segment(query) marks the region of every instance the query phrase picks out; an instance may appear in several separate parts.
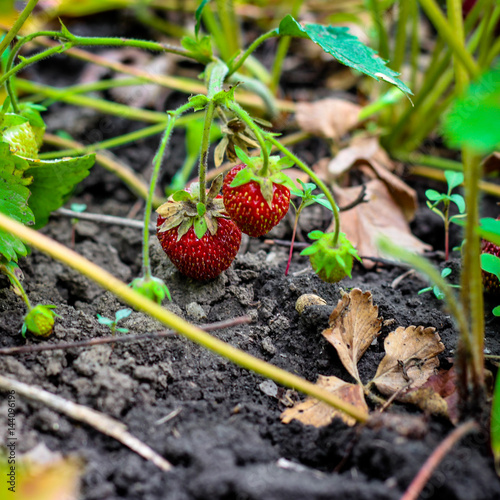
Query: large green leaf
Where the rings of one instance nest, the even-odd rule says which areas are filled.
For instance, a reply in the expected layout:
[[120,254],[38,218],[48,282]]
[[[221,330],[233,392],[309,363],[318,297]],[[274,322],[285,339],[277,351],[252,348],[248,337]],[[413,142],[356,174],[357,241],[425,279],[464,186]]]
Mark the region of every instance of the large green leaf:
[[95,154],[85,156],[46,161],[40,160],[27,160],[29,165],[26,174],[33,177],[33,181],[30,186],[31,196],[28,201],[29,206],[33,212],[35,217],[35,228],[39,228],[45,225],[51,212],[62,206],[67,200],[71,194],[75,186],[85,178],[89,174],[89,170],[93,165],[95,161]]
[[399,74],[386,66],[386,62],[372,49],[364,44],[355,36],[349,33],[348,27],[337,27],[314,24],[301,25],[292,16],[287,15],[281,22],[277,31],[280,36],[290,36],[307,38],[317,44],[326,52],[330,54],[340,62],[377,80],[381,79],[394,85],[407,95],[413,92],[398,78]]
[[500,116],[500,63],[494,69],[484,74],[478,81],[471,84],[466,94],[456,101],[446,118],[444,124],[444,133],[452,147],[467,146],[481,153],[487,153],[492,151],[500,145],[500,128],[497,123]]
[[[24,177],[25,172],[28,167],[27,161],[17,156],[11,154],[8,143],[0,142],[0,212],[24,224],[34,224],[34,216],[28,205],[28,199],[30,195],[30,190],[25,186],[31,182],[29,178]],[[8,261],[12,260],[17,261],[19,256],[24,256],[28,253],[26,248],[20,239],[4,231],[0,231],[0,258],[2,257]]]

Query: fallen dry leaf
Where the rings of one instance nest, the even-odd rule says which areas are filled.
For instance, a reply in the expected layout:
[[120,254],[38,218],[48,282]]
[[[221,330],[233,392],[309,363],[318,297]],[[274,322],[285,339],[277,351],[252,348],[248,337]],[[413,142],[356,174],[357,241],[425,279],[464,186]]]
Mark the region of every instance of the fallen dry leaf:
[[[383,235],[407,249],[419,253],[432,249],[429,245],[424,243],[412,234],[404,210],[396,203],[385,182],[378,179],[373,179],[365,184],[366,190],[365,199],[367,203],[359,204],[352,209],[340,213],[341,226],[343,231],[362,257],[377,257],[381,256],[376,244],[379,236]],[[359,197],[360,186],[345,188],[334,187],[333,192],[338,206],[347,206]],[[363,265],[368,268],[373,267],[374,263],[368,260],[363,260]]]
[[345,100],[332,98],[328,98],[310,103],[306,102],[297,103],[296,108],[296,118],[300,128],[304,131],[312,134],[337,141],[349,131],[357,126],[359,122],[358,115],[363,107]]
[[[316,399],[308,397],[305,401],[298,403],[291,408],[286,409],[281,415],[282,422],[286,424],[295,419],[307,425],[312,425],[316,427],[320,427],[330,424],[334,417],[340,417],[345,423],[351,426],[355,425],[356,421],[351,417]],[[316,385],[325,389],[361,410],[368,416],[368,408],[363,393],[363,387],[359,385],[348,383],[334,376],[325,376],[319,375]]]
[[410,326],[406,328],[400,327],[388,335],[384,343],[386,354],[380,363],[373,381],[379,391],[386,396],[399,395],[395,398],[400,400],[408,390],[420,387],[434,374],[439,365],[437,355],[444,351],[445,347],[441,342],[435,328],[418,326]]
[[344,367],[358,382],[362,385],[357,368],[357,363],[367,349],[378,335],[381,327],[382,319],[378,317],[378,306],[373,305],[371,292],[363,292],[359,289],[353,289],[349,294],[344,293],[330,316],[329,321],[330,328],[323,331],[323,335],[335,348]]

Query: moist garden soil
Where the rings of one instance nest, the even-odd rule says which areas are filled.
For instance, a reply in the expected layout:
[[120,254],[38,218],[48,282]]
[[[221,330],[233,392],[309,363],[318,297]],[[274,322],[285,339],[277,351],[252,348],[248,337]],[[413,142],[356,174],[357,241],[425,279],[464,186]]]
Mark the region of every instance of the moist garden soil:
[[[285,426],[279,419],[289,400],[296,401],[304,396],[281,388],[275,397],[268,395],[263,378],[240,368],[181,337],[173,336],[161,339],[0,357],[0,373],[118,418],[134,434],[173,464],[171,472],[162,471],[113,439],[40,405],[17,398],[16,417],[19,454],[43,443],[51,450],[83,459],[82,498],[86,500],[138,499],[145,500],[282,500],[386,500],[399,498],[431,452],[454,428],[446,419],[422,415],[417,409],[394,403],[389,411],[410,418],[421,417],[424,424],[418,433],[404,433],[386,428],[349,427],[338,419],[319,429],[294,421]],[[384,354],[383,339],[398,326],[420,325],[435,327],[447,349],[440,357],[441,367],[449,367],[458,338],[449,316],[434,295],[416,293],[428,284],[418,275],[408,276],[395,286],[392,282],[407,270],[398,266],[355,267],[352,278],[335,285],[324,283],[312,272],[307,260],[295,253],[289,276],[284,275],[289,248],[244,237],[241,250],[231,268],[213,281],[198,284],[177,273],[153,235],[150,247],[154,274],[167,282],[173,298],[164,307],[198,325],[249,315],[253,322],[216,331],[213,335],[249,353],[314,382],[320,373],[350,380],[333,347],[321,336],[341,291],[356,287],[371,292],[385,322],[375,345],[371,346],[358,364],[363,381],[370,380]],[[56,304],[59,316],[48,344],[86,340],[109,335],[109,329],[97,322],[97,314],[113,318],[117,310],[127,307],[110,294],[63,265],[34,250],[19,263],[25,275],[25,286],[32,302]],[[447,455],[424,490],[420,498],[447,500],[500,499],[500,481],[495,473],[486,432],[467,435]],[[139,230],[80,221],[76,226],[76,251],[127,283],[140,274],[141,234]],[[135,200],[117,178],[96,165],[71,200],[88,204],[88,211],[126,217],[134,207]],[[69,132],[86,141],[95,133],[107,138],[130,130],[137,125],[84,110],[55,104],[45,115],[50,131],[60,130],[62,121]],[[40,343],[19,335],[25,308],[4,277],[0,277],[0,347]],[[158,136],[114,151],[119,157],[147,177],[158,140]],[[412,226],[419,238],[440,246],[441,223],[423,206]],[[31,70],[30,77],[53,84],[72,83],[55,71],[60,63],[82,66],[66,58],[53,60]],[[163,325],[135,311],[119,325],[128,328],[131,334],[164,331]],[[66,245],[71,244],[72,220],[54,215],[43,232]],[[162,184],[183,162],[183,139],[180,131],[172,142]],[[500,355],[498,336],[499,320],[487,315],[487,352]],[[328,304],[309,307],[300,315],[295,309],[296,299],[307,292],[321,296]],[[269,237],[291,239],[291,219],[285,219]],[[304,221],[303,234],[322,221],[322,214],[309,209],[315,215]],[[323,146],[312,140],[299,153],[315,157]],[[458,280],[459,261],[453,260],[451,280]],[[6,436],[6,418],[0,418],[0,436]],[[7,399],[0,402],[0,415],[7,415]],[[170,107],[179,95],[168,96],[166,107]],[[112,34],[112,23],[107,23],[102,33]]]

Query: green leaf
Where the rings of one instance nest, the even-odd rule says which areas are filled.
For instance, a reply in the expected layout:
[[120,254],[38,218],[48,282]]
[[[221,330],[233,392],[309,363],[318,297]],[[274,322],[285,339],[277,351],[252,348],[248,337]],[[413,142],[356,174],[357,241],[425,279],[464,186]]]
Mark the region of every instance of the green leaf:
[[445,195],[442,194],[437,191],[432,189],[429,189],[425,191],[425,194],[428,199],[432,201],[441,201]]
[[240,147],[236,146],[235,147],[235,152],[239,159],[247,165],[251,165],[252,164],[252,160]]
[[238,172],[233,180],[230,185],[231,188],[233,188],[246,184],[251,181],[252,181],[253,173],[249,168],[244,168]]
[[452,271],[451,268],[444,268],[441,272],[441,276],[444,278],[450,275]]
[[197,38],[199,36],[198,35],[200,27],[202,14],[204,7],[211,1],[209,0],[202,0],[197,8],[195,12],[195,17],[196,21],[195,32]]
[[128,308],[126,308],[124,309],[119,310],[115,313],[115,317],[116,321],[117,322],[128,317],[129,317],[132,312],[132,310]]
[[450,145],[455,148],[466,146],[480,153],[487,153],[493,151],[500,143],[500,129],[497,125],[500,114],[500,63],[494,69],[486,73],[477,81],[471,84],[464,96],[457,100],[446,117],[444,123],[444,133]]
[[34,178],[30,187],[31,195],[28,201],[29,206],[33,212],[35,217],[35,228],[43,227],[47,223],[50,213],[63,205],[71,195],[75,186],[89,174],[89,169],[93,166],[95,159],[95,154],[85,156],[46,161],[38,160],[27,160],[29,165],[26,173]]
[[451,195],[450,196],[450,200],[454,202],[457,206],[459,210],[459,211],[462,215],[465,211],[466,207],[464,197],[456,193]]
[[486,253],[482,253],[481,256],[481,268],[486,272],[493,274],[500,279],[500,258],[494,255]]
[[375,51],[362,43],[358,38],[349,33],[348,27],[341,27],[325,26],[317,24],[308,24],[302,27],[292,16],[288,15],[281,22],[278,29],[278,35],[308,38],[334,57],[340,62],[377,80],[381,79],[394,85],[407,95],[413,92],[401,81],[397,78],[400,74],[387,67],[385,61],[379,57]]
[[478,232],[481,237],[496,244],[500,246],[500,221],[492,218],[482,218],[480,221],[480,228],[478,228]]
[[[34,224],[34,216],[32,211],[28,205],[28,199],[31,194],[27,186],[31,179],[23,177],[28,165],[26,160],[11,154],[8,144],[0,142],[0,212],[23,224],[28,225]],[[0,231],[0,254],[8,261],[13,260],[17,262],[19,256],[26,256],[28,251],[20,239],[4,231]]]
[[207,97],[204,95],[200,94],[189,98],[189,102],[193,107],[194,111],[198,111],[204,109],[209,101]]
[[206,233],[207,229],[207,224],[204,218],[196,218],[194,222],[194,231],[196,235],[200,240],[203,238]]
[[172,199],[175,201],[183,201],[192,199],[192,195],[191,193],[186,191],[187,190],[181,190],[176,192],[172,195]]
[[464,176],[462,172],[459,172],[448,170],[444,172],[444,174],[448,184],[449,192],[450,192],[455,188],[461,185],[464,181]]
[[101,316],[100,314],[97,314],[97,319],[99,323],[107,326],[111,326],[115,324],[115,321],[109,318]]
[[318,196],[319,197],[314,197],[314,201],[323,206],[327,208],[328,210],[333,211],[331,204],[327,199],[322,198]]
[[206,205],[203,203],[199,202],[196,206],[198,215],[201,217],[202,217],[205,215],[206,211]]
[[496,306],[492,311],[493,315],[497,317],[499,317],[500,315],[500,306]]

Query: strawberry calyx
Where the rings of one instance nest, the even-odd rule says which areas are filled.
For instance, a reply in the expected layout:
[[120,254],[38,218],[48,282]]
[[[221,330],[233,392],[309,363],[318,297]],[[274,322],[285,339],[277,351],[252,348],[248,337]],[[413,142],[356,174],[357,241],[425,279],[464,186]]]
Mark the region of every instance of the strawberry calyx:
[[281,184],[285,186],[289,189],[295,189],[295,184],[291,178],[281,171],[283,169],[291,167],[293,163],[289,158],[276,156],[269,156],[267,172],[263,174],[263,167],[264,161],[262,156],[250,157],[240,148],[235,145],[235,150],[238,157],[242,160],[245,167],[237,173],[235,177],[229,186],[233,188],[241,186],[251,182],[255,182],[259,185],[263,198],[271,209],[274,195],[273,184]]
[[354,258],[361,262],[356,250],[344,233],[339,233],[338,239],[336,245],[333,244],[334,240],[334,233],[323,233],[322,231],[316,230],[308,234],[309,238],[316,241],[300,253],[310,257],[311,265],[318,276],[324,281],[331,283],[337,282],[347,276],[351,277]]
[[200,202],[200,187],[198,183],[193,183],[188,190],[177,191],[169,197],[167,202],[160,206],[156,211],[161,217],[165,219],[158,229],[159,234],[178,226],[177,235],[178,242],[189,230],[193,225],[196,236],[201,240],[208,230],[213,237],[216,234],[218,225],[217,219],[220,218],[230,219],[225,209],[222,197],[219,194],[223,181],[222,175],[218,175],[214,180],[206,196],[206,203]]
[[25,316],[22,328],[22,334],[24,338],[27,331],[31,332],[34,336],[46,338],[52,333],[55,317],[61,317],[51,310],[57,307],[54,305],[45,305],[39,304],[32,308]]

